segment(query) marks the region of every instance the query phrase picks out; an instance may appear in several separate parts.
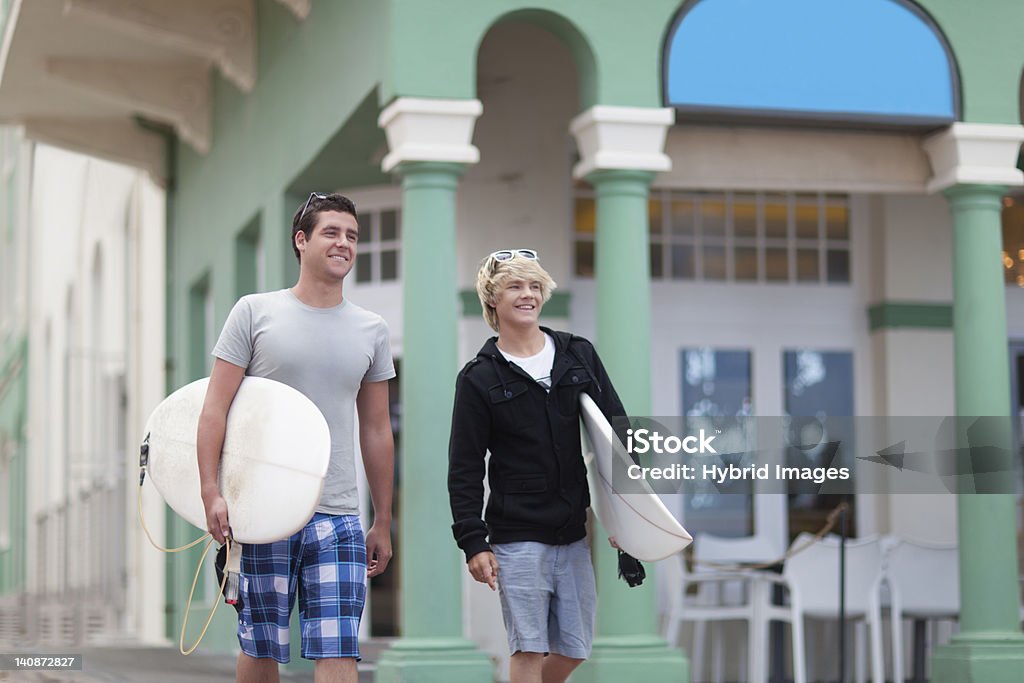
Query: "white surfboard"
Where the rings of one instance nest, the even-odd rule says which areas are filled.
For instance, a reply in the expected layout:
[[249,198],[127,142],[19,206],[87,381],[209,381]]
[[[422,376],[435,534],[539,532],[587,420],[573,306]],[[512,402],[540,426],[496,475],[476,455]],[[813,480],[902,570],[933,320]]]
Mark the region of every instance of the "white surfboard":
[[692,537],[675,518],[645,480],[635,481],[642,492],[619,493],[613,485],[613,473],[617,470],[620,478],[633,462],[613,432],[612,427],[592,398],[585,393],[580,395],[581,417],[584,436],[584,449],[593,507],[608,535],[614,537],[619,547],[630,555],[642,561],[658,561],[679,552],[692,542]]
[[[330,457],[330,433],[326,420],[318,408],[302,393],[284,384],[266,378],[244,377],[228,413],[220,476],[221,491],[228,506],[229,521],[234,539],[241,543],[266,543],[286,538],[303,527],[312,516],[319,501]],[[179,389],[166,398],[152,413],[145,428],[148,450],[148,473],[168,506],[190,523],[206,531],[206,516],[201,497],[196,447],[197,426],[209,379],[204,378]]]

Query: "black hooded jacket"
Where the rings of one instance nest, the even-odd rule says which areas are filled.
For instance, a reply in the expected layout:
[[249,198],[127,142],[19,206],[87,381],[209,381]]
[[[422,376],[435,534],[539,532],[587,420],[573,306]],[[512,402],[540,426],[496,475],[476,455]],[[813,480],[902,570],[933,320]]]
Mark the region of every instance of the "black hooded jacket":
[[[555,341],[550,393],[518,366],[506,360],[496,346],[497,338],[488,339],[476,357],[465,366],[457,378],[449,454],[448,486],[453,519],[453,533],[467,560],[476,554],[490,549],[489,543],[535,541],[553,545],[565,545],[585,537],[586,513],[590,500],[581,446],[579,394],[588,392],[609,420],[626,413],[592,344],[584,338],[540,328]],[[490,491],[484,522],[481,518],[484,496],[485,453],[491,452],[488,476]]]

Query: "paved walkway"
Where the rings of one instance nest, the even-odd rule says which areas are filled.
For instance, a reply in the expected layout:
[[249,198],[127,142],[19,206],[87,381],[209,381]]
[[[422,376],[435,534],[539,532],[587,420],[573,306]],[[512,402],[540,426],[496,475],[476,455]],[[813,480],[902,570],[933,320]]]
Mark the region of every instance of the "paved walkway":
[[[20,672],[0,671],[0,681],[47,683],[77,682],[82,683],[180,683],[184,681],[199,683],[229,683],[234,681],[235,655],[196,652],[188,657],[181,655],[175,647],[142,647],[128,646],[63,648],[60,652],[81,654],[83,658],[83,670],[74,672],[43,671],[37,672]],[[281,682],[302,683],[313,681],[313,670],[298,672],[282,667]],[[375,665],[364,661],[360,666],[360,683],[372,683]],[[51,648],[41,649],[32,652],[56,651]]]

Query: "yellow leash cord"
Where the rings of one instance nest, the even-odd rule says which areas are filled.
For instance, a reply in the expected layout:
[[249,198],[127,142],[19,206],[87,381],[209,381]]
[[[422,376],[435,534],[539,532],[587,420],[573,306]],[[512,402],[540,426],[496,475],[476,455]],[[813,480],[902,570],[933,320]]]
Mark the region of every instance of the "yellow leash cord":
[[[188,649],[184,649],[184,637],[189,613],[200,571],[214,539],[210,538],[205,547],[195,573],[185,611],[179,639],[179,651],[186,656],[192,653],[198,646],[206,632],[220,603],[228,575],[228,571],[224,570],[218,593],[206,621],[195,643]],[[232,549],[232,542],[229,537],[226,541],[227,546],[226,565]]]
[[138,491],[138,511],[139,519],[145,534],[152,545],[159,550],[166,553],[177,553],[191,548],[208,539],[195,573],[187,602],[179,638],[179,651],[186,656],[192,653],[203,639],[223,596],[225,586],[228,575],[227,568],[234,544],[230,538],[226,539],[227,549],[225,561],[225,570],[219,587],[219,591],[200,634],[194,644],[186,650],[184,646],[184,637],[196,585],[205,559],[214,540],[208,532],[188,544],[175,548],[166,548],[156,542],[146,524],[144,517],[142,503],[142,487],[147,469],[146,465],[142,465],[140,469],[140,483]]

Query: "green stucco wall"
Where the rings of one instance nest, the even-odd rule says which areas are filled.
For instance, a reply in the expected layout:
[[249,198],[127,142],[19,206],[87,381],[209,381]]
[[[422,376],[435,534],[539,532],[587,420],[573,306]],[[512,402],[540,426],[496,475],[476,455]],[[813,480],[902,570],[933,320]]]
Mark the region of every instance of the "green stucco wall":
[[387,102],[398,96],[472,98],[476,96],[476,63],[477,51],[488,30],[502,19],[513,18],[538,24],[558,35],[574,53],[581,76],[581,104],[584,109],[596,103],[629,106],[660,106],[659,67],[662,43],[679,3],[673,0],[648,0],[642,4],[606,0],[550,0],[541,4],[509,0],[453,0],[426,2],[422,0],[391,0],[390,61],[387,80],[382,87],[382,101]]
[[919,3],[932,17],[943,31],[953,50],[960,72],[964,122],[1018,124],[1021,120],[1020,90],[1022,73],[1024,69],[1024,42],[1020,39],[1024,28],[1024,4],[1016,0],[984,0],[980,2],[965,2],[961,0],[926,0]]
[[[244,94],[222,79],[215,80],[212,149],[204,156],[179,143],[171,197],[173,220],[172,264],[176,293],[185,295],[203,273],[210,271],[215,327],[219,328],[236,297],[234,246],[239,235],[260,215],[264,231],[268,287],[282,286],[286,259],[277,259],[285,249],[289,253],[286,216],[292,211],[291,203],[283,207],[281,199],[299,176],[315,163],[320,152],[383,77],[386,3],[358,1],[315,2],[310,16],[300,23],[275,0],[261,0],[258,4],[259,38],[259,79],[252,93]],[[183,359],[187,348],[187,296],[176,296],[171,311],[173,379],[180,383],[188,379]],[[359,162],[368,169],[374,166],[367,158]]]
[[26,443],[24,438],[27,409],[27,369],[28,359],[27,340],[23,337],[11,338],[0,350],[0,444],[7,439],[14,445],[8,465],[8,483],[5,490],[0,491],[0,505],[7,506],[8,532],[7,546],[0,549],[0,596],[24,591],[26,581],[27,467]]

